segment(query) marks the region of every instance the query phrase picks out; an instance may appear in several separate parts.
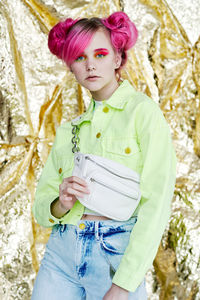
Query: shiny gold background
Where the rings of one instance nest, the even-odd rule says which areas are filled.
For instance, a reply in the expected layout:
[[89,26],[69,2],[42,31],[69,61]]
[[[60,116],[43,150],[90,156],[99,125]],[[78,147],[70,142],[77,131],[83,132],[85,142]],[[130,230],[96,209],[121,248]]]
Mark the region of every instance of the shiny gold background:
[[178,160],[176,188],[172,206],[172,216],[163,238],[153,266],[146,275],[149,299],[192,299],[200,299],[200,223],[199,219],[200,205],[200,64],[200,18],[199,14],[200,0],[185,1],[131,0],[118,1],[112,0],[77,0],[71,1],[59,0],[0,0],[0,52],[1,56],[0,75],[0,168],[1,175],[0,198],[1,241],[0,246],[0,300],[15,299],[25,300],[30,299],[33,283],[44,249],[50,231],[42,228],[36,224],[31,213],[31,207],[37,182],[53,142],[56,128],[62,123],[75,117],[84,111],[89,102],[89,93],[76,84],[72,74],[68,72],[63,63],[51,55],[47,46],[47,35],[50,28],[59,20],[68,16],[77,17],[105,16],[117,10],[124,10],[136,24],[139,30],[139,39],[134,49],[130,51],[128,64],[122,76],[129,79],[137,89],[146,93],[158,103],[170,125]]

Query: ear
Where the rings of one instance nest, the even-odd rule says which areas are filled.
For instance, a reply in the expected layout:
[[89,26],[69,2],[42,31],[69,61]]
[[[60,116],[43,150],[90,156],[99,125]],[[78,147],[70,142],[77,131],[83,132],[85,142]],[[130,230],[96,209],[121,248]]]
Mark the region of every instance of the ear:
[[71,64],[68,64],[67,67],[70,72],[73,73],[73,70]]
[[120,67],[122,60],[121,53],[116,53],[115,58],[115,69],[118,69]]

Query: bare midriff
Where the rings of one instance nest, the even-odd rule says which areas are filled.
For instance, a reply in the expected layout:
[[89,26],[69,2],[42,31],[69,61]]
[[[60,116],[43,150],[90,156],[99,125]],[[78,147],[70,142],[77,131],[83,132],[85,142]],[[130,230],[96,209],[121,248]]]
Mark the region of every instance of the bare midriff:
[[98,220],[96,221],[101,220],[111,220],[111,219],[104,216],[100,216],[92,215],[83,214],[82,218],[80,219],[83,220]]

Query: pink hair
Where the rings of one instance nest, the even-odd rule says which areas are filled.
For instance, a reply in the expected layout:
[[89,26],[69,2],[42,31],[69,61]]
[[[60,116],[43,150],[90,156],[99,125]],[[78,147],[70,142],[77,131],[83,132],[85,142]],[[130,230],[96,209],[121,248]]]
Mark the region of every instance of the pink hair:
[[124,12],[115,12],[107,18],[90,18],[74,19],[68,18],[64,21],[57,24],[50,30],[48,40],[48,46],[51,52],[59,58],[63,60],[69,66],[79,55],[83,53],[85,49],[88,45],[92,38],[94,34],[98,29],[103,28],[110,32],[111,42],[114,49],[122,55],[122,62],[120,68],[126,63],[127,59],[127,50],[128,50],[135,45],[138,35],[137,29],[135,25]]

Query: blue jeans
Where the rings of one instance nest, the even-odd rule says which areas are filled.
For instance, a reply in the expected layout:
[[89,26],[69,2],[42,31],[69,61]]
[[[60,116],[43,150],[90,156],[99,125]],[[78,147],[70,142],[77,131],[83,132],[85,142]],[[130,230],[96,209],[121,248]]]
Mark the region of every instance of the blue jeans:
[[[125,222],[110,220],[95,221],[87,220],[80,220],[76,226],[70,224],[54,226],[51,235],[47,244],[45,254],[43,259],[35,282],[31,300],[97,300],[101,300],[112,285],[112,278],[118,266],[128,244],[131,231],[137,220],[136,217],[134,217]],[[147,300],[144,280],[134,292],[129,292],[128,300]]]

